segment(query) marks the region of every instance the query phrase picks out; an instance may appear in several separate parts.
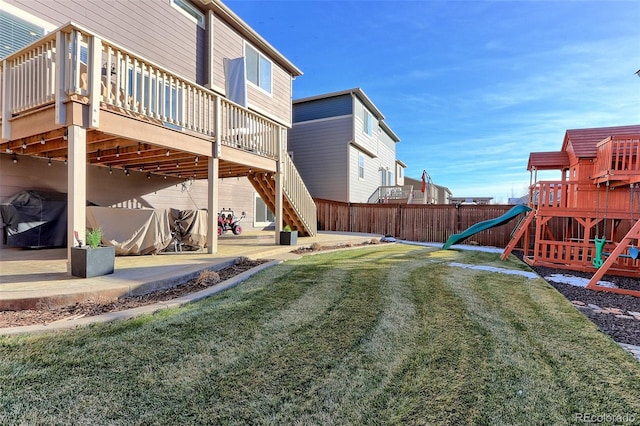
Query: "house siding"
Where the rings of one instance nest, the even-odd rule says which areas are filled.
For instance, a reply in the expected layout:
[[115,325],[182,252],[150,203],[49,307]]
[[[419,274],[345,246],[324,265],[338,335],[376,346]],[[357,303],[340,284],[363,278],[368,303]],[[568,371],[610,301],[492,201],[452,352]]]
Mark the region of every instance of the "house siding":
[[[377,117],[363,105],[359,100],[354,103],[354,142],[368,152],[373,156],[378,155],[378,149],[379,122]],[[364,117],[365,111],[371,114],[373,120],[372,127],[372,135],[370,136],[364,132]]]
[[396,185],[400,186],[404,186],[405,184],[405,171],[404,167],[397,163],[396,164],[396,173],[395,177],[396,181]]
[[[291,105],[292,91],[291,83],[292,79],[291,75],[276,62],[272,62],[272,94],[268,94],[250,83],[247,83],[247,94],[248,106],[258,112],[267,116],[285,126],[290,127],[292,119],[292,109]],[[221,93],[225,94],[224,58],[235,59],[243,56],[245,39],[233,28],[219,17],[214,15],[213,30],[214,44],[213,49],[213,81],[212,88]],[[252,46],[266,56],[265,52],[259,50],[256,46]]]
[[310,120],[348,115],[353,113],[353,106],[352,97],[348,94],[329,98],[316,100],[309,102],[305,102],[295,103],[293,114],[293,119],[294,123]]
[[[395,154],[395,142],[384,132],[379,135],[378,152],[378,157],[377,157],[379,168],[383,168],[387,174],[387,179],[386,186],[388,186],[396,184],[395,179],[396,175],[395,168],[396,161]],[[388,181],[390,171],[393,181],[392,183]],[[377,184],[381,185],[380,178]]]
[[359,163],[358,165],[359,154],[363,152],[351,144],[348,149],[349,167],[349,193],[348,202],[363,203],[367,202],[370,196],[376,191],[380,184],[379,171],[379,160],[370,157],[364,152],[364,163],[365,167],[364,174],[364,179],[359,178]]
[[352,132],[352,120],[350,115],[328,119],[296,123],[289,132],[288,139],[288,150],[294,152],[293,161],[310,193],[314,197],[340,201],[347,201],[347,174],[348,160],[347,155],[348,145]]
[[[202,85],[208,84],[207,69],[207,32],[170,5],[170,0],[150,2],[119,0],[115,1],[73,0],[44,2],[7,0],[8,3],[56,26],[72,21],[129,50],[183,77]],[[276,62],[272,62],[272,95],[248,83],[248,107],[287,127],[291,127],[292,117],[291,99],[292,95],[292,75]],[[224,58],[234,59],[243,56],[245,38],[219,16],[213,14],[213,76],[212,89],[225,95]],[[144,17],[144,25],[140,25],[140,17]],[[260,52],[269,57],[264,51]]]
[[[77,0],[54,1],[14,0],[4,0],[9,4],[48,22],[57,27],[72,21],[176,73],[200,84],[205,84],[206,36],[205,30],[171,6],[169,1],[142,2],[121,0],[115,1]],[[143,16],[144,25],[140,24]]]

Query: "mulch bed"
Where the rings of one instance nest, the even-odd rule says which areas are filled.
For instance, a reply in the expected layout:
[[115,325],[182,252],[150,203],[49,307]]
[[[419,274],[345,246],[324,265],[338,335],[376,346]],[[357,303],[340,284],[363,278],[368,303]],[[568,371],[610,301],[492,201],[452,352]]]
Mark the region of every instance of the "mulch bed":
[[111,301],[89,301],[70,305],[62,307],[15,311],[0,311],[0,328],[41,324],[46,324],[67,319],[75,319],[87,316],[94,316],[109,312],[115,312],[142,306],[170,300],[205,289],[264,263],[270,261],[265,259],[253,260],[241,258],[232,266],[216,271],[204,271],[196,278],[172,288],[134,297],[125,297]]

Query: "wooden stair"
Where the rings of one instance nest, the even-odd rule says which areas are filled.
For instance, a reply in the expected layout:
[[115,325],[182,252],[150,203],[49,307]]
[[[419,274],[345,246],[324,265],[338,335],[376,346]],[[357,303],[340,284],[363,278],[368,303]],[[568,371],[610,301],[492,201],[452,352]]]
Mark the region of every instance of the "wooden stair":
[[[248,178],[254,188],[271,211],[275,213],[276,207],[276,184],[275,173],[259,173],[253,172],[248,175]],[[289,225],[293,230],[297,230],[300,236],[311,236],[316,234],[316,221],[313,222],[313,226],[309,226],[295,209],[294,205],[285,192],[283,199],[283,220],[284,224]]]

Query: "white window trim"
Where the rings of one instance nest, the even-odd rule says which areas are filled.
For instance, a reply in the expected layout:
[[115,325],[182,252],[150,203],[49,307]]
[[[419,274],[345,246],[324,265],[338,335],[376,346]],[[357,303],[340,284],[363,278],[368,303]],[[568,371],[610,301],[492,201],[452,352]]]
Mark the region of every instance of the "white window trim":
[[[257,228],[260,227],[268,227],[274,225],[275,223],[274,221],[270,222],[257,222],[256,220],[257,214],[256,208],[257,210],[257,201],[259,198],[261,199],[260,195],[256,192],[254,192],[253,208],[253,212],[254,216],[253,226]],[[268,208],[265,203],[265,207],[268,211]]]
[[1,0],[0,1],[0,9],[4,10],[10,14],[20,18],[32,24],[43,28],[45,35],[56,29],[55,25],[49,22],[35,16],[25,11],[7,3]]
[[175,3],[175,0],[169,0],[172,7],[177,10],[183,15],[188,18],[195,23],[201,28],[206,29],[205,24],[205,15],[198,9],[189,2],[189,0],[181,0],[184,4],[184,6],[188,8],[193,12],[198,15],[201,19],[197,19],[183,8],[179,5]]
[[[259,59],[263,58],[269,62],[271,66],[271,70],[269,78],[270,78],[270,82],[269,87],[271,88],[271,92],[266,90],[260,86],[250,81],[247,77],[246,82],[263,93],[271,97],[273,96],[273,82],[274,64],[272,60],[261,52],[261,51],[254,46],[249,43],[245,41],[243,48],[244,50],[244,55],[246,59],[246,52],[247,46],[254,50],[258,55]],[[260,74],[258,72],[258,77]],[[248,75],[248,72],[245,73]]]
[[[366,160],[363,152],[358,152],[358,178],[361,182],[365,180],[365,172],[366,166],[365,162]],[[360,167],[360,161],[362,158],[362,167]],[[361,172],[362,169],[362,174]]]
[[[363,133],[369,137],[373,137],[373,114],[372,114],[365,108],[363,108],[364,112],[363,121]],[[369,125],[368,127],[367,125],[367,121]]]

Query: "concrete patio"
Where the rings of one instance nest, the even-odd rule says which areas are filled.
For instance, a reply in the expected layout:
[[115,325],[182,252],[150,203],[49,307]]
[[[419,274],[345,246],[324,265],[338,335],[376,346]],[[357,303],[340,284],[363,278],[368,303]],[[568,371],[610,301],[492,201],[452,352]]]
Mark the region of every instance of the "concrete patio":
[[167,288],[197,276],[204,269],[221,269],[233,263],[236,258],[244,256],[253,259],[289,260],[300,256],[290,252],[297,247],[308,247],[315,243],[325,246],[359,244],[381,236],[379,235],[330,232],[319,232],[315,237],[299,237],[297,246],[284,246],[276,245],[273,231],[262,231],[238,236],[226,235],[220,236],[218,254],[209,254],[198,252],[166,253],[141,256],[118,256],[115,260],[115,272],[110,275],[83,279],[70,276],[67,272],[66,249],[51,249],[31,250],[8,248],[0,249],[0,310],[17,310],[64,305],[85,300],[101,300],[146,293],[158,289]]

